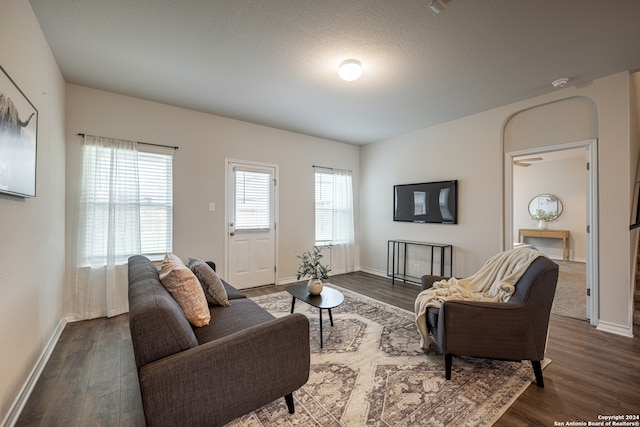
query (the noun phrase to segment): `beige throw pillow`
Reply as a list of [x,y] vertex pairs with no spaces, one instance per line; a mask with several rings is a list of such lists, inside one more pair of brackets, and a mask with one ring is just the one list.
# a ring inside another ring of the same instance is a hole
[[213,305],[216,304],[223,306],[229,306],[228,297],[227,293],[220,279],[212,268],[202,260],[198,258],[191,257],[188,261],[188,266],[198,279],[205,293],[206,298],[209,303]]
[[208,325],[211,317],[204,292],[198,280],[191,270],[174,254],[167,253],[161,265],[159,277],[162,283],[181,307],[188,321],[193,325],[197,327]]

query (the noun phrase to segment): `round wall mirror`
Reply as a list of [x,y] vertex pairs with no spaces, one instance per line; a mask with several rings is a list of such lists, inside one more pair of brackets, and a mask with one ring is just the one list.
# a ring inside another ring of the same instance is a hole
[[552,221],[558,218],[562,212],[563,208],[562,202],[555,196],[548,194],[543,194],[535,197],[530,201],[528,209],[532,218],[547,221]]

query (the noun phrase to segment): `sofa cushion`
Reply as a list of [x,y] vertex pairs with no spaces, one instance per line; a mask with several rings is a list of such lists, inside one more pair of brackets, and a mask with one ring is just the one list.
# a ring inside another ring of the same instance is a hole
[[227,306],[229,305],[227,293],[220,279],[212,268],[202,260],[198,258],[190,257],[187,265],[198,279],[204,291],[208,304],[215,305]]
[[129,290],[129,323],[137,368],[145,364],[197,346],[198,342],[193,332],[193,328],[187,320],[181,308],[160,281],[157,268],[149,259],[143,256],[137,255],[130,258],[128,264]]
[[205,295],[201,285],[197,278],[189,268],[176,256],[168,253],[161,265],[159,277],[163,285],[166,287],[182,309],[188,321],[193,325],[197,327],[201,327],[209,324],[210,320],[210,313]]
[[229,301],[236,299],[241,299],[246,298],[246,295],[231,285],[227,282],[225,280],[221,279],[222,284],[225,288],[228,298]]
[[[220,279],[226,291],[228,299],[229,300],[237,299],[242,298],[246,298],[246,295],[245,295],[227,282],[223,279]],[[216,264],[211,261],[206,261],[206,264],[212,268],[216,273]]]
[[245,298],[230,300],[230,306],[226,307],[215,306],[211,308],[211,325],[195,329],[194,333],[199,343],[203,344],[210,341],[215,340],[256,325],[275,319],[276,318],[249,298]]

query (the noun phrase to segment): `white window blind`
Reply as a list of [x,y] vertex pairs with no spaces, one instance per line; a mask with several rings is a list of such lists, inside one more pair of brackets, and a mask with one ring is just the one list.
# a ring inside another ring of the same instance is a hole
[[140,196],[140,228],[141,252],[146,255],[161,254],[172,251],[172,227],[173,209],[172,186],[172,155],[139,151],[138,155]]
[[272,207],[271,204],[272,178],[272,174],[263,172],[244,170],[238,168],[234,169],[235,181],[235,230],[253,230],[258,229],[265,230],[270,228]]
[[332,237],[333,223],[332,219],[333,213],[333,174],[320,172],[316,171],[315,176],[315,235],[316,245],[327,245],[331,243],[333,239]]

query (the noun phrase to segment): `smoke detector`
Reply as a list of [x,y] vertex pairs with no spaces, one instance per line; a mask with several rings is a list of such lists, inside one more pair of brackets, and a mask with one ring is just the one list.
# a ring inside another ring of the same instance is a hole
[[438,14],[445,10],[446,9],[448,0],[432,0],[430,4],[430,9],[431,7],[432,11]]
[[551,84],[554,88],[561,88],[567,85],[569,78],[560,78],[558,79],[553,81]]

